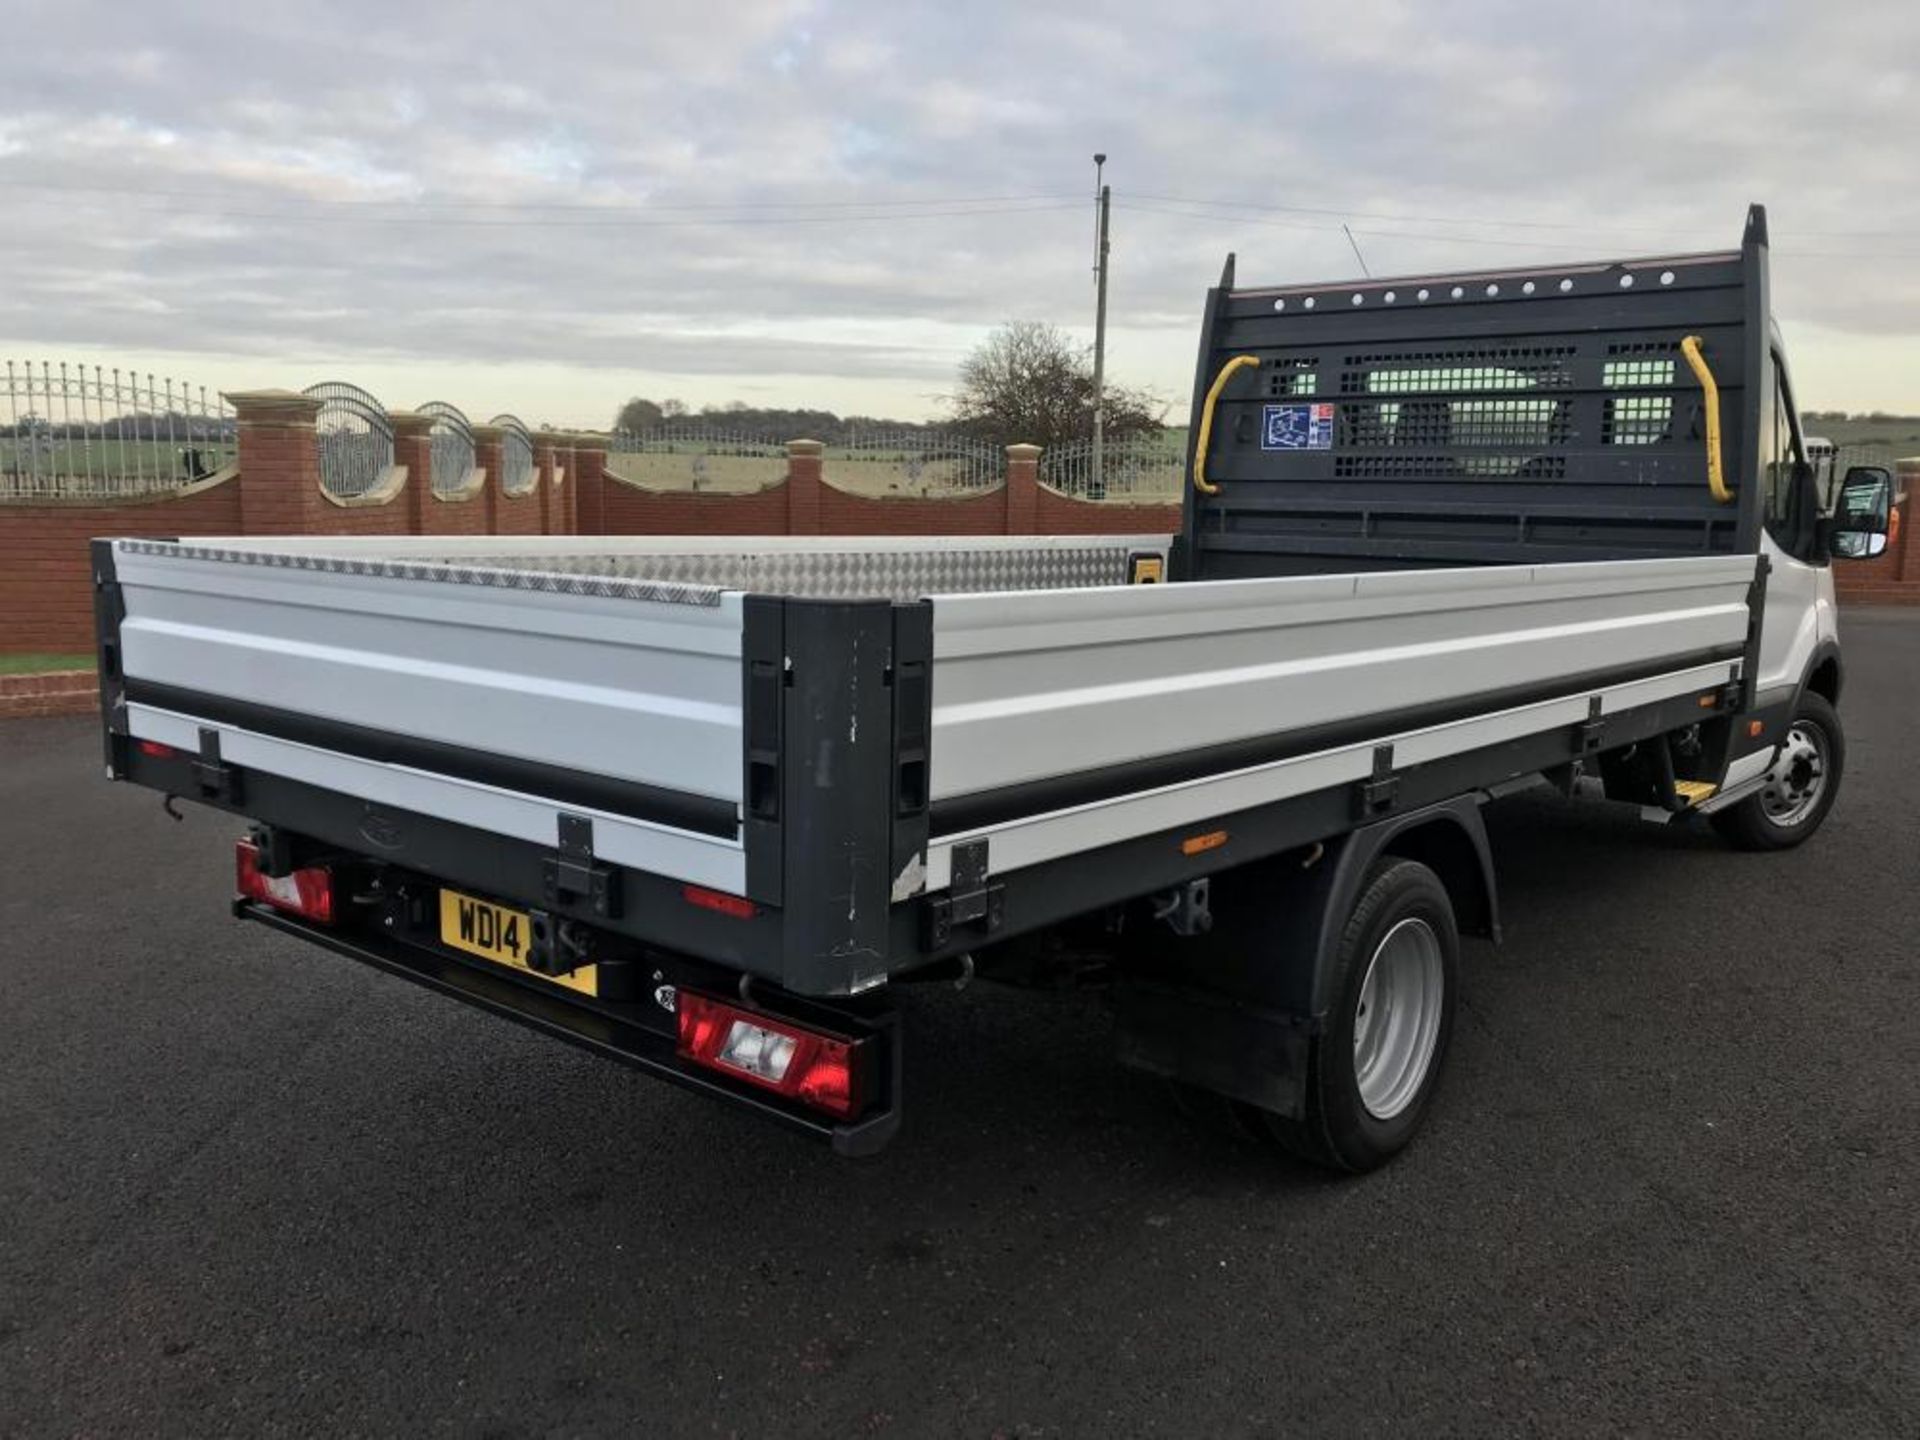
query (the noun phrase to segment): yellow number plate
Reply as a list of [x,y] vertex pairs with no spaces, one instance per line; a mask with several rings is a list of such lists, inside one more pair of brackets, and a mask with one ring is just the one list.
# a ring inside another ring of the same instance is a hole
[[591,995],[597,995],[597,974],[594,966],[587,966],[563,976],[540,975],[529,966],[526,960],[533,947],[532,918],[525,912],[507,908],[447,888],[440,891],[440,933],[442,942],[451,947],[508,966],[537,978]]

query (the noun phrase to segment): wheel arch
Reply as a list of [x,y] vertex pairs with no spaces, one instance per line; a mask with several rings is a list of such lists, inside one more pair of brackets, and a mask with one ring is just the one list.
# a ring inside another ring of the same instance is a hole
[[1844,667],[1839,647],[1835,642],[1828,640],[1820,643],[1812,655],[1795,697],[1795,711],[1802,695],[1809,691],[1820,695],[1833,705],[1838,706],[1845,679]]
[[1375,861],[1387,855],[1412,860],[1431,868],[1447,891],[1460,931],[1500,941],[1497,888],[1491,852],[1477,796],[1461,796],[1444,802],[1372,823],[1350,833],[1341,845],[1319,930],[1319,943],[1314,970],[1312,1014],[1323,1017],[1329,1006],[1334,947]]

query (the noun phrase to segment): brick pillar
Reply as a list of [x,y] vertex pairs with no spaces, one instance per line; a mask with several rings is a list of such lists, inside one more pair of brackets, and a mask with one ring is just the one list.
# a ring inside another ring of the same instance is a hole
[[582,432],[574,435],[572,474],[568,477],[576,491],[573,501],[577,533],[603,535],[607,533],[605,464],[607,453],[607,438],[597,434]]
[[555,489],[556,447],[561,441],[561,437],[550,431],[534,431],[531,436],[541,519],[540,532],[547,535],[565,532],[557,526],[561,518],[556,512],[557,498]]
[[556,480],[558,487],[556,502],[561,533],[577,535],[582,533],[579,509],[580,491],[578,480],[577,452],[572,434],[566,434],[557,441],[555,452]]
[[387,417],[393,433],[394,464],[406,472],[405,488],[401,495],[407,534],[417,535],[428,534],[432,483],[431,430],[434,422],[432,417],[409,411],[390,411]]
[[490,425],[473,425],[471,430],[475,451],[475,467],[485,473],[483,492],[485,534],[496,535],[500,533],[499,507],[504,471],[503,449],[504,429]]
[[225,393],[224,398],[233,406],[237,422],[240,512],[239,528],[242,534],[261,535],[313,533],[324,528],[327,504],[320,487],[319,453],[315,423],[322,401],[294,392],[276,389]]
[[810,439],[795,439],[787,443],[788,467],[786,484],[787,496],[787,533],[791,535],[817,535],[822,533],[824,442]]
[[1920,585],[1920,457],[1899,459],[1895,464],[1895,482],[1901,515],[1900,531],[1888,548],[1894,555],[1893,579]]
[[1030,444],[1014,444],[1006,447],[1007,467],[1005,490],[1006,505],[1005,532],[1010,535],[1030,535],[1036,532],[1038,503],[1038,462],[1043,447]]

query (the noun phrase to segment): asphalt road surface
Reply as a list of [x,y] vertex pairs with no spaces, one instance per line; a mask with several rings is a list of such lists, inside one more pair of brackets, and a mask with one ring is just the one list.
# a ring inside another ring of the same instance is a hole
[[103,783],[90,721],[0,724],[0,1432],[11,1435],[410,1434],[1058,1435],[1634,1433],[1920,1434],[1920,728],[1920,613],[1848,612],[1850,774],[1827,829],[1800,853],[1751,857],[1599,807],[1522,796],[1494,809],[1509,942],[1468,949],[1461,1021],[1438,1109],[1414,1149],[1373,1177],[1336,1182],[1187,1120],[1157,1084],[1112,1066],[1100,1004],[1089,996],[926,989],[909,1002],[908,1129],[887,1154],[858,1164],[705,1101],[226,916],[234,823],[201,811],[174,825],[150,793]]

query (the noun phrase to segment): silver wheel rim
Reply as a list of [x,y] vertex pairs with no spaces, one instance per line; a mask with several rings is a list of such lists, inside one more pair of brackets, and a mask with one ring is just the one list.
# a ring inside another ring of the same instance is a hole
[[1445,982],[1439,938],[1427,920],[1408,918],[1397,923],[1382,939],[1370,958],[1354,1022],[1354,1069],[1361,1101],[1368,1113],[1378,1120],[1390,1120],[1406,1109],[1420,1093],[1430,1067],[1439,1034]]
[[1823,798],[1828,783],[1829,767],[1826,736],[1822,728],[1808,721],[1796,721],[1791,727],[1773,766],[1769,771],[1760,797],[1763,810],[1771,822],[1783,828],[1791,828],[1805,822]]

